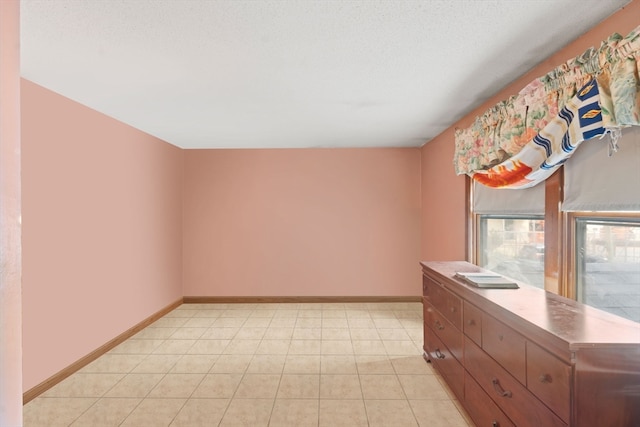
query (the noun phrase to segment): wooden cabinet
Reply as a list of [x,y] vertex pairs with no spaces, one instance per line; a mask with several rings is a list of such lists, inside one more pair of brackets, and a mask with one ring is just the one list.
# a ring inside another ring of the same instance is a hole
[[481,268],[466,262],[422,262],[423,286],[425,358],[433,364],[462,403],[478,426],[560,427],[565,426],[640,426],[640,324],[622,318],[522,283],[519,289],[480,289],[472,287],[453,277],[456,272],[483,272]]

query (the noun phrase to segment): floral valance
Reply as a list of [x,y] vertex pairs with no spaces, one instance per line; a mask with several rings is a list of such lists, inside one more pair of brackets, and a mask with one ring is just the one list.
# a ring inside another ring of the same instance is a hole
[[591,48],[579,56],[557,67],[546,75],[534,80],[517,94],[487,110],[483,115],[477,117],[470,128],[457,130],[455,134],[455,150],[454,165],[457,174],[468,174],[481,183],[496,188],[523,188],[532,186],[545,179],[567,160],[582,141],[610,132],[615,137],[623,127],[640,125],[640,26],[625,37],[614,34],[602,43],[598,49]]

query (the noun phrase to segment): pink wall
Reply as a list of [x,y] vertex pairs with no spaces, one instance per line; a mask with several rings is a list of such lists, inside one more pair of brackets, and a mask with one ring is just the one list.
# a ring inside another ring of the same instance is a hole
[[185,152],[184,234],[183,247],[184,270],[183,283],[185,296],[416,296],[421,294],[419,262],[420,180],[420,149],[306,149],[302,150],[189,150]]
[[456,176],[453,166],[454,145],[453,140],[453,130],[449,129],[427,144],[421,149],[422,173],[422,180],[421,259],[434,261],[449,260],[464,260],[466,255],[465,248],[465,176]]
[[20,168],[20,97],[19,1],[3,0],[0,4],[0,234],[0,419],[0,426],[22,426],[22,337],[21,314],[21,231],[20,221],[21,199]]
[[[418,260],[464,259],[465,255],[464,178],[453,175],[453,127],[467,126],[483,110],[514,93],[531,80],[609,36],[614,30],[626,35],[638,22],[640,3],[636,0],[623,10],[541,64],[420,149],[269,150],[181,150],[29,82],[22,80],[23,296],[24,392],[182,296],[413,296],[421,294]],[[16,62],[7,61],[5,53],[17,40],[17,1],[0,1],[2,17],[1,154],[16,152],[4,145],[19,129],[5,123],[6,106],[19,90],[15,74]],[[2,292],[10,288],[12,301],[2,296],[2,319],[2,333],[20,328],[15,281],[6,283],[3,275]],[[1,365],[2,406],[14,396],[19,369],[7,376],[6,365]],[[3,363],[19,364],[18,352],[3,349]],[[19,184],[14,183],[8,194],[19,195]],[[13,169],[3,164],[2,173],[15,173],[16,160]],[[2,224],[3,239],[8,229]]]
[[23,255],[24,391],[28,390],[154,313],[182,297],[181,280],[182,151],[175,147],[26,80],[22,80]]
[[465,229],[465,193],[464,176],[455,177],[453,164],[454,142],[454,129],[470,126],[476,116],[483,113],[488,108],[518,92],[532,80],[545,74],[562,63],[582,53],[590,46],[597,47],[615,31],[625,36],[640,23],[640,0],[635,0],[620,11],[607,19],[547,59],[523,76],[508,85],[492,97],[431,141],[422,147],[422,201],[423,205],[421,241],[422,243],[421,258],[425,260],[456,260],[465,259],[466,253],[464,233]]

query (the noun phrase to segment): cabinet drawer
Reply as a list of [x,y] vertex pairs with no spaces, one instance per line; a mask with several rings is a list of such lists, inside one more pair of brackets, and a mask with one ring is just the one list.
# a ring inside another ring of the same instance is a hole
[[423,276],[423,288],[424,294],[434,307],[438,309],[457,329],[462,330],[462,300],[456,295],[446,289],[439,283],[426,276]]
[[463,303],[463,327],[464,333],[478,345],[482,347],[482,341],[481,337],[482,333],[482,311],[465,300]]
[[463,339],[462,332],[454,327],[444,316],[429,303],[427,304],[425,321],[427,324],[455,357],[460,361],[462,361],[462,353]]
[[537,345],[531,342],[527,342],[527,388],[539,398],[561,418],[568,423],[570,415],[570,389],[571,367],[560,360]]
[[452,354],[442,342],[428,326],[425,330],[426,339],[425,344],[425,350],[429,359],[433,365],[444,378],[451,389],[461,401],[463,400],[464,392],[464,369],[462,365]]
[[422,300],[423,306],[423,349],[426,354],[427,350],[427,340],[428,342],[427,330],[429,329],[427,324],[428,318],[428,311],[429,303],[426,297],[423,297],[423,302]]
[[504,413],[491,399],[469,374],[465,372],[465,406],[469,412],[471,417],[477,426],[516,427]]
[[436,284],[431,280],[431,279],[424,275],[422,276],[423,286],[423,296],[426,297],[430,296],[429,293],[431,287]]
[[482,317],[482,349],[492,357],[504,368],[523,384],[526,384],[526,341],[524,337],[509,327],[483,312]]
[[549,427],[557,427],[566,426],[566,424],[521,384],[515,379],[467,337],[464,348],[464,364],[469,372],[483,389],[491,398],[518,427],[538,427],[542,426]]

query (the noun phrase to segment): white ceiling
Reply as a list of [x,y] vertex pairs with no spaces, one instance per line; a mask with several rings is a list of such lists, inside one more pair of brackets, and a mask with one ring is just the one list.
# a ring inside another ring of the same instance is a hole
[[439,0],[408,1],[394,0],[297,1],[277,0],[21,0],[21,56],[23,77],[182,148],[389,147],[421,146],[512,81],[630,1],[626,0]]

